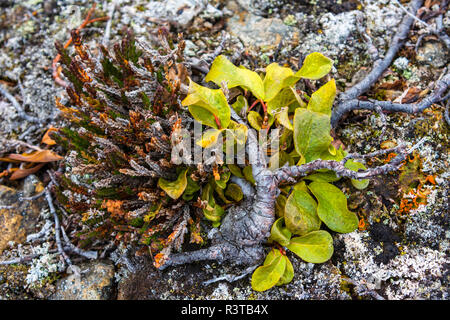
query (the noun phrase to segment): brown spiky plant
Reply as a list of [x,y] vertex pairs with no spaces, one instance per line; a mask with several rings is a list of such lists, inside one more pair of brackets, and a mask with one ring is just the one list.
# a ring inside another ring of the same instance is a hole
[[[76,52],[71,57],[59,42],[55,44],[61,58],[63,75],[71,82],[66,88],[68,98],[66,102],[56,99],[57,105],[71,126],[63,127],[54,136],[55,140],[68,151],[65,163],[65,173],[61,175],[56,198],[79,223],[80,244],[84,246],[95,240],[122,242],[127,244],[144,245],[153,255],[162,252],[158,257],[167,256],[174,249],[179,250],[189,228],[192,242],[202,243],[199,225],[200,219],[196,212],[188,209],[184,200],[175,201],[156,186],[159,178],[173,180],[181,169],[170,164],[171,134],[192,122],[179,107],[180,89],[186,79],[187,71],[183,63],[184,42],[179,37],[177,47],[173,40],[164,29],[159,29],[159,47],[152,48],[142,43],[138,50],[133,34],[125,30],[122,42],[114,45],[112,51],[101,45],[95,55],[83,45],[78,31],[73,30],[71,34]],[[190,177],[197,180],[204,178],[189,170]]]

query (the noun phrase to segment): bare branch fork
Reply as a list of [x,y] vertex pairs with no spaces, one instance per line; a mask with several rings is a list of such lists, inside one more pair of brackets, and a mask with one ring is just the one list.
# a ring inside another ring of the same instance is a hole
[[389,112],[419,113],[434,104],[442,101],[448,98],[447,90],[450,85],[450,73],[445,74],[441,79],[437,81],[433,93],[419,103],[411,104],[405,104],[395,103],[388,101],[362,101],[357,98],[366,92],[380,78],[385,70],[390,66],[398,51],[406,40],[411,27],[416,19],[415,15],[417,11],[422,5],[423,0],[412,0],[410,4],[409,13],[404,16],[384,58],[376,60],[371,71],[363,80],[339,95],[337,106],[333,108],[331,120],[332,127],[336,127],[343,115],[353,110],[367,110]]

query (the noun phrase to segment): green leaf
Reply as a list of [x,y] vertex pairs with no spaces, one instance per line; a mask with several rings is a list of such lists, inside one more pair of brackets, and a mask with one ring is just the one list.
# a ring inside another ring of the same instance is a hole
[[220,222],[221,219],[225,212],[223,208],[220,206],[216,204],[213,194],[213,188],[211,187],[211,183],[208,183],[203,189],[202,191],[201,200],[205,201],[206,200],[208,204],[207,203],[207,207],[202,210],[204,214],[205,218],[216,224],[212,226],[217,227]]
[[277,115],[277,118],[280,124],[281,124],[286,128],[292,131],[293,130],[293,126],[289,118],[288,109],[288,107],[283,107]]
[[212,81],[219,86],[221,86],[222,81],[227,82],[228,89],[239,86],[250,91],[259,99],[264,99],[264,85],[262,79],[256,72],[249,70],[242,66],[241,67],[237,67],[230,62],[225,56],[219,55],[213,62],[209,71],[205,78],[206,82]]
[[307,262],[314,263],[321,263],[325,262],[330,259],[332,255],[334,250],[333,245],[333,240],[330,234],[322,229],[318,231],[314,231],[300,237],[296,237],[291,239],[291,243],[287,247],[288,249],[297,255],[303,260]]
[[236,100],[235,103],[232,104],[233,109],[235,110],[238,115],[240,114],[242,109],[247,110],[248,110],[248,102],[246,98],[244,96],[240,95],[239,95]]
[[212,89],[198,85],[190,79],[189,92],[185,99],[181,102],[183,106],[188,106],[190,112],[194,118],[201,123],[217,129],[219,128],[216,122],[215,117],[220,121],[221,128],[227,128],[230,122],[231,116],[230,108],[224,94],[221,89]]
[[309,110],[321,113],[331,116],[331,111],[336,94],[336,89],[335,80],[333,79],[328,82],[312,94],[307,107]]
[[326,169],[322,169],[318,170],[314,173],[304,177],[303,179],[312,181],[327,182],[333,182],[337,181],[341,178],[339,177],[338,177],[334,171]]
[[282,254],[277,249],[272,249],[269,253],[264,262],[264,265],[257,268],[254,272],[252,276],[251,283],[253,290],[258,291],[263,291],[267,290],[271,288],[277,284],[284,273],[286,268],[286,259],[284,259]]
[[294,121],[294,142],[297,153],[304,157],[306,163],[320,158],[321,154],[327,151],[332,141],[330,134],[331,127],[330,122],[330,117],[324,114],[301,108],[295,110]]
[[220,180],[215,180],[216,185],[222,189],[225,189],[228,181],[231,175],[231,172],[229,171],[225,171],[221,173],[220,174]]
[[319,217],[331,230],[342,233],[348,233],[354,231],[358,226],[358,219],[356,215],[347,209],[347,199],[344,193],[340,189],[329,183],[323,182],[313,182],[307,186],[318,200],[318,205],[317,212]]
[[292,264],[288,258],[287,256],[283,255],[283,257],[286,261],[286,267],[284,272],[282,276],[276,285],[279,286],[290,283],[292,280],[294,276],[294,269]]
[[276,216],[279,217],[283,217],[284,215],[285,210],[285,206],[287,199],[284,195],[279,195],[276,200],[275,208]]
[[325,160],[329,160],[340,161],[344,158],[346,154],[345,150],[343,150],[342,145],[341,145],[339,149],[337,149],[332,145],[330,144],[328,149],[325,151],[320,155],[320,159]]
[[243,198],[243,193],[241,189],[237,184],[231,183],[229,183],[225,191],[225,195],[229,198],[230,198],[237,202],[241,201]]
[[240,178],[244,178],[244,175],[243,175],[241,170],[240,167],[234,164],[229,164],[227,165],[232,174]]
[[243,172],[245,179],[250,182],[251,182],[254,186],[255,182],[252,171],[252,167],[253,166],[249,165],[245,167],[244,166]]
[[306,182],[302,180],[302,181],[299,182],[294,185],[293,186],[293,190],[297,190],[307,192],[308,194],[309,190],[306,185]]
[[187,176],[187,185],[183,194],[183,196],[182,198],[187,201],[191,200],[196,192],[200,190],[200,186],[188,175]]
[[275,170],[281,167],[285,164],[287,163],[290,165],[294,165],[295,163],[293,159],[291,158],[289,154],[282,150],[280,150],[271,156],[269,160],[269,170]]
[[159,178],[158,182],[158,186],[163,190],[173,199],[177,199],[182,195],[185,190],[187,185],[187,181],[186,174],[188,170],[189,169],[184,169],[179,175],[176,181],[168,181],[162,178]]
[[254,111],[249,111],[248,116],[247,116],[249,124],[255,129],[258,131],[261,130],[262,125],[263,123],[263,119],[259,113]]
[[[351,170],[356,172],[360,169],[366,170],[367,168],[362,163],[354,161],[350,159],[345,163],[345,167]],[[365,179],[361,180],[351,179],[351,182],[353,186],[359,190],[363,190],[367,187],[369,183],[369,179]]]
[[274,241],[278,243],[283,246],[287,246],[289,244],[292,234],[284,224],[284,218],[281,217],[274,222],[271,228],[271,234],[268,240],[270,242]]
[[294,189],[288,198],[286,204],[284,217],[286,225],[291,232],[298,235],[304,235],[312,231],[320,230],[321,221],[317,214],[317,203],[308,192],[302,190]]
[[277,63],[272,63],[266,67],[266,72],[264,80],[265,100],[268,101],[272,100],[282,89],[293,84],[290,83],[293,81],[285,81],[294,75],[294,72],[289,68],[279,66]]
[[317,52],[313,52],[306,57],[301,68],[295,75],[297,77],[305,78],[307,79],[316,80],[321,78],[330,72],[333,64],[332,60]]
[[296,93],[294,88],[288,87],[283,89],[271,100],[267,102],[267,110],[270,115],[274,115],[282,109],[280,108],[288,107],[290,112],[291,109],[295,109],[302,106],[306,107],[306,103],[304,103]]

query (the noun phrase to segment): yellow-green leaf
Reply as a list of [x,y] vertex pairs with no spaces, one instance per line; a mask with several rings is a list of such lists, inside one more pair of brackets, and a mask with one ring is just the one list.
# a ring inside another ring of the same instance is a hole
[[314,173],[304,177],[303,179],[312,181],[327,182],[333,182],[337,181],[341,178],[339,177],[338,177],[334,171],[326,169],[321,169]]
[[213,227],[217,227],[220,222],[221,219],[225,212],[223,208],[220,206],[216,204],[213,194],[213,188],[212,188],[210,183],[208,183],[203,189],[202,191],[201,200],[206,201],[208,203],[206,207],[202,210],[204,214],[205,218],[213,222]]
[[289,111],[294,110],[299,107],[306,107],[306,103],[303,102],[295,91],[295,89],[290,87],[286,87],[279,92],[273,99],[267,102],[267,110],[270,115],[274,115],[282,109],[280,108],[288,107]]
[[158,186],[163,190],[173,199],[177,199],[182,195],[185,190],[187,185],[187,181],[186,174],[188,170],[189,169],[184,169],[179,175],[176,181],[168,181],[162,178],[159,178],[158,182]]
[[246,180],[250,182],[251,182],[254,186],[255,182],[252,171],[252,166],[250,165],[247,166],[243,168],[243,173]]
[[333,245],[333,240],[330,234],[324,230],[320,230],[311,232],[303,236],[299,237],[292,238],[290,244],[286,247],[293,252],[306,262],[315,263],[321,263],[325,262],[330,259],[332,255],[334,250]]
[[331,117],[331,111],[336,94],[336,89],[335,80],[333,79],[328,82],[312,94],[310,99],[308,103],[307,109],[317,112],[325,114]]
[[241,189],[237,184],[231,183],[229,183],[225,191],[225,195],[229,198],[232,199],[237,202],[241,201],[243,198],[243,193]]
[[216,185],[220,187],[221,189],[225,189],[228,181],[231,175],[231,172],[229,171],[222,171],[224,172],[220,173],[220,178],[219,180],[215,180]]
[[250,111],[247,116],[249,124],[255,129],[259,131],[261,128],[263,123],[263,119],[259,113],[254,111]]
[[235,110],[237,114],[241,114],[241,110],[248,110],[248,102],[247,100],[244,96],[240,95],[236,98],[235,104],[234,102],[232,105],[233,109]]
[[269,289],[276,285],[279,281],[285,271],[286,265],[286,261],[278,250],[272,249],[269,253],[265,260],[264,265],[257,268],[254,272],[252,276],[251,283],[253,290],[258,291],[264,291]]
[[[351,170],[356,172],[360,169],[364,170],[368,169],[362,163],[354,161],[350,159],[345,163],[345,167]],[[365,189],[368,185],[369,183],[369,179],[365,179],[361,180],[351,179],[351,182],[354,187],[360,190],[361,190]]]
[[268,240],[270,242],[274,241],[278,243],[283,246],[287,246],[289,244],[292,234],[289,229],[285,226],[284,225],[284,218],[281,217],[274,222],[271,228],[271,234]]
[[301,108],[295,110],[294,121],[294,142],[297,153],[304,157],[306,163],[320,158],[321,154],[328,151],[329,146],[333,140],[330,134],[331,127],[330,122],[330,117],[324,114]]
[[293,126],[290,119],[289,120],[288,107],[285,107],[281,109],[281,110],[277,115],[278,121],[285,127],[290,130],[293,130]]
[[234,164],[229,164],[227,165],[232,174],[240,178],[244,178],[244,175],[243,175],[241,170],[240,167]]
[[196,144],[204,148],[207,148],[212,146],[217,142],[220,140],[217,140],[223,136],[221,136],[222,130],[212,128],[204,132],[200,140],[197,141]]
[[292,85],[291,82],[285,81],[294,75],[294,72],[289,68],[279,66],[277,63],[272,63],[266,67],[266,72],[264,80],[265,100],[268,101],[272,100],[282,89],[288,86]]
[[282,276],[276,285],[279,286],[290,283],[292,280],[294,276],[294,269],[292,264],[288,258],[286,257],[288,256],[283,255],[283,257],[286,261],[286,267],[284,272]]
[[187,180],[187,185],[183,194],[182,198],[187,201],[191,200],[196,192],[200,190],[200,186],[188,175],[186,176]]
[[275,208],[275,212],[277,217],[283,217],[284,215],[285,210],[285,206],[287,199],[285,196],[280,194],[277,198],[276,201]]
[[228,88],[231,88],[239,86],[250,91],[259,99],[264,99],[264,85],[262,79],[256,72],[249,70],[242,66],[241,67],[237,67],[232,63],[223,55],[219,55],[213,62],[209,71],[205,78],[207,82],[211,81],[215,83],[220,87],[223,80],[227,83]]
[[288,198],[286,204],[284,217],[287,228],[293,233],[299,235],[304,235],[312,231],[320,230],[321,222],[317,214],[317,203],[308,192],[298,189],[294,189]]
[[329,73],[333,65],[333,61],[322,54],[318,52],[313,52],[306,57],[301,68],[295,75],[295,76],[308,79],[315,80],[319,79]]
[[318,205],[317,212],[319,217],[331,230],[342,233],[348,233],[357,229],[359,220],[356,215],[347,209],[347,199],[344,193],[337,187],[329,183],[315,181],[308,185],[308,187],[314,195],[318,201]]
[[195,119],[203,124],[214,128],[219,129],[216,119],[220,122],[221,128],[227,128],[230,122],[231,116],[230,108],[223,92],[219,89],[212,89],[198,85],[190,79],[189,93],[182,102],[182,106],[188,106],[190,112]]

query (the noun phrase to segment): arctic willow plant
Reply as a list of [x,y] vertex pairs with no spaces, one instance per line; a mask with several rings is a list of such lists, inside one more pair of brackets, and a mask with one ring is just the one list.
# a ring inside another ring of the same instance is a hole
[[[253,274],[252,285],[256,291],[290,282],[294,271],[285,253],[285,247],[307,262],[321,263],[329,259],[333,252],[330,233],[321,229],[323,225],[336,232],[350,232],[356,229],[358,222],[356,215],[348,210],[345,195],[331,183],[339,179],[333,171],[315,166],[317,159],[330,160],[337,166],[345,156],[343,149],[334,148],[330,134],[330,115],[337,88],[333,79],[309,95],[294,88],[300,79],[319,80],[331,71],[332,61],[319,53],[313,53],[306,57],[300,70],[296,72],[275,63],[268,65],[263,75],[234,65],[222,55],[215,59],[204,81],[215,83],[219,88],[213,89],[197,84],[189,78],[189,64],[184,61],[182,38],[174,39],[162,28],[159,33],[159,44],[137,43],[131,33],[125,33],[121,42],[109,49],[101,46],[97,52],[85,48],[77,31],[71,32],[76,51],[72,55],[61,44],[55,43],[61,57],[62,71],[68,81],[67,97],[64,101],[57,98],[57,104],[69,124],[52,136],[68,152],[65,161],[65,171],[57,174],[59,183],[55,197],[75,222],[79,239],[78,246],[86,247],[93,243],[123,242],[137,247],[137,254],[151,254],[157,269],[203,260],[232,261],[238,264],[254,264],[264,258],[267,239],[272,248],[262,266]],[[181,140],[197,125],[192,118],[209,128],[199,138],[187,136],[189,151],[192,143],[202,150],[214,148],[230,156],[225,163],[212,156],[195,163],[183,152],[183,159],[188,161],[177,162],[174,156]],[[189,231],[191,243],[204,244],[200,222],[204,217],[219,231],[210,236],[208,246],[195,251],[179,252]],[[345,164],[346,176],[365,167],[349,159]],[[257,161],[235,161],[242,150]],[[365,188],[367,181],[354,180],[355,188]],[[257,141],[255,131],[263,132],[267,138]],[[285,165],[294,166],[294,175],[287,172]],[[272,139],[278,140],[277,144],[268,143]]]
[[[279,150],[266,150],[270,156],[269,169],[275,170],[284,165],[303,165],[318,159],[341,161],[347,155],[342,148],[336,149],[332,143],[330,119],[332,106],[336,95],[335,79],[330,80],[309,96],[304,93],[300,94],[295,88],[295,84],[301,79],[317,80],[328,74],[332,67],[332,61],[319,53],[312,53],[306,57],[301,69],[295,73],[289,68],[273,63],[267,66],[265,74],[259,74],[243,67],[237,67],[223,56],[217,56],[204,80],[213,82],[222,89],[212,89],[198,85],[190,80],[189,93],[181,104],[188,107],[190,112],[195,119],[210,128],[197,143],[204,147],[210,147],[224,137],[220,134],[227,130],[247,132],[247,124],[257,130],[279,129]],[[321,229],[323,225],[336,232],[347,233],[354,231],[358,225],[358,217],[348,209],[346,195],[332,183],[340,179],[333,171],[322,169],[304,177],[292,186],[280,187],[281,193],[276,200],[276,213],[278,218],[272,226],[269,241],[273,246],[266,258],[263,265],[257,268],[252,277],[252,286],[254,290],[263,291],[275,286],[289,283],[294,275],[293,267],[286,255],[285,247],[305,261],[313,263],[322,263],[330,259],[333,253],[333,239],[327,231]],[[203,210],[206,217],[218,224],[224,209],[218,211],[209,188],[204,188],[202,197],[208,204]],[[238,178],[244,178],[254,184],[250,164],[242,169],[234,164],[228,164],[230,172]],[[365,169],[363,164],[348,159],[345,166],[351,170]],[[361,189],[367,186],[368,180],[352,180],[354,187]],[[233,112],[248,122],[237,123],[232,118]],[[225,180],[216,179],[224,184],[220,188],[225,189],[229,174]],[[234,110],[229,107],[228,100],[234,100],[231,106]],[[231,88],[241,88],[232,93]]]

